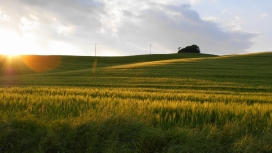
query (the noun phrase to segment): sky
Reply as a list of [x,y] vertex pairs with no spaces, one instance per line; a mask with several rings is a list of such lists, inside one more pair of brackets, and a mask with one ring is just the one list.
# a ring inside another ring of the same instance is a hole
[[252,0],[125,0],[26,0],[0,0],[0,54],[25,54],[48,55],[118,56],[146,54],[163,54],[176,53],[179,47],[184,47],[195,44],[200,47],[201,53],[222,55],[252,53],[257,52],[272,51],[272,29],[271,31],[272,19],[272,0],[264,0],[260,1]]

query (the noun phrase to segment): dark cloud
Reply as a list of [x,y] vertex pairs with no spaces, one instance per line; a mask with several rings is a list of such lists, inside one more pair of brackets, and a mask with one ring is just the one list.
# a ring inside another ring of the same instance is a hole
[[133,13],[129,12],[131,11],[123,10],[123,15],[127,17],[134,17]]

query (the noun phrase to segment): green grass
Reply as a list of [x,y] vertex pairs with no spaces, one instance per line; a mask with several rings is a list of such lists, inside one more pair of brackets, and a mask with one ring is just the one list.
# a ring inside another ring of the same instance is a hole
[[[39,73],[32,70],[20,58],[8,63],[8,59],[1,58],[1,62],[0,115],[0,152],[92,152],[96,153],[103,152],[187,152],[272,152],[272,83],[271,78],[272,52],[265,53],[225,56],[198,54],[144,55],[124,57],[86,57],[60,56],[61,62],[57,68],[44,72]],[[44,63],[53,63],[50,60]]]

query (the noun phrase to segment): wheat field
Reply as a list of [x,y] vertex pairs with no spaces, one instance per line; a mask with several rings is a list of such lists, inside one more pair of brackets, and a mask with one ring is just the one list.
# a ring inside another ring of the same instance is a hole
[[133,152],[137,153],[162,152],[174,153],[179,152],[272,152],[272,84],[271,77],[272,55],[270,51],[265,53],[223,56],[219,56],[200,54],[145,55],[124,57],[92,57],[58,56],[18,57],[12,61],[2,56],[0,62],[1,77],[0,98],[0,152],[89,152],[93,153],[116,152]]

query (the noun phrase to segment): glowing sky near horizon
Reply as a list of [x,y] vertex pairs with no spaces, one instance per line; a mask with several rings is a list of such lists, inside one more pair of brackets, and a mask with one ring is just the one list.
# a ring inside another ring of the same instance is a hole
[[0,54],[27,54],[50,55],[87,55],[94,56],[95,52],[95,43],[97,44],[96,49],[98,56],[118,56],[142,54],[149,54],[151,44],[153,54],[157,54],[176,53],[178,47],[183,47],[194,44],[198,45],[202,53],[224,55],[268,51],[272,51],[272,32],[271,28],[272,22],[272,12],[270,8],[272,5],[272,1],[268,0],[257,1],[253,0],[171,0],[129,0],[125,1],[121,0],[57,0],[53,1],[37,0],[0,0]]

